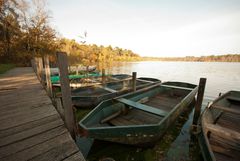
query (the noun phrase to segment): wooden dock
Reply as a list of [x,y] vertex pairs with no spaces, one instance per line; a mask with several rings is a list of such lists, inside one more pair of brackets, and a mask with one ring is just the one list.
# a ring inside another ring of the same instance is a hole
[[84,159],[76,144],[65,127],[63,122],[45,91],[31,68],[16,68],[0,76],[0,161],[6,161],[43,160],[56,161],[60,160],[71,161],[75,160],[84,161]]

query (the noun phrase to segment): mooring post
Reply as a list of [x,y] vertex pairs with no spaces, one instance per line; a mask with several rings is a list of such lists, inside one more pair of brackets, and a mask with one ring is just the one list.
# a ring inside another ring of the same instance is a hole
[[35,67],[35,63],[34,59],[35,58],[31,59],[31,65],[33,69],[33,70],[36,74]]
[[45,77],[47,85],[47,90],[48,94],[52,99],[52,87],[50,75],[50,71],[49,60],[49,56],[47,55],[45,55],[44,58],[45,73]]
[[62,101],[64,109],[64,111],[65,123],[73,139],[75,139],[75,130],[74,132],[75,125],[73,109],[72,107],[71,92],[68,76],[68,63],[67,54],[63,52],[58,52],[57,54],[58,66],[60,74],[60,81],[61,87]]
[[136,91],[136,82],[137,72],[132,72],[132,81],[133,91]]
[[192,128],[193,132],[196,132],[197,130],[197,126],[199,117],[201,112],[201,108],[204,95],[205,86],[206,84],[206,78],[200,78],[198,89],[197,100],[195,105],[195,109],[193,119]]
[[35,71],[37,72],[35,72],[37,76],[38,80],[39,79],[39,75],[38,62],[38,58],[36,57],[34,57]]
[[102,83],[104,86],[106,82],[106,78],[105,69],[102,69]]
[[44,81],[42,77],[43,75],[43,62],[42,57],[40,57],[38,58],[39,64],[38,63],[39,67],[39,75],[40,81],[44,86]]
[[77,65],[76,68],[76,75],[79,75],[79,70],[78,72],[79,68],[79,65]]

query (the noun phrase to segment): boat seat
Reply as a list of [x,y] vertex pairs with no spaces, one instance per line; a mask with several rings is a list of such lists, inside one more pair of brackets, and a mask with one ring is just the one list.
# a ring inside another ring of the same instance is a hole
[[211,124],[207,123],[206,125],[205,123],[205,128],[209,131],[214,133],[216,135],[227,136],[229,138],[234,138],[238,140],[240,140],[240,133],[234,130],[233,130],[223,127],[220,126],[215,124]]
[[160,109],[154,108],[150,106],[149,106],[136,102],[123,98],[117,98],[119,99],[114,99],[122,103],[130,106],[137,109],[150,113],[157,115],[163,116],[163,117],[167,115],[169,113],[165,111]]
[[238,97],[233,96],[230,96],[226,97],[227,100],[232,101],[240,102],[240,98]]
[[117,92],[117,91],[107,87],[102,86],[101,88],[109,92],[113,93]]
[[227,112],[228,112],[240,115],[240,108],[239,110],[237,109],[232,108],[228,107],[226,107],[218,105],[213,105],[210,107],[214,108]]
[[192,91],[194,88],[183,87],[170,85],[161,84],[161,86],[169,88],[180,89],[184,90],[188,90]]

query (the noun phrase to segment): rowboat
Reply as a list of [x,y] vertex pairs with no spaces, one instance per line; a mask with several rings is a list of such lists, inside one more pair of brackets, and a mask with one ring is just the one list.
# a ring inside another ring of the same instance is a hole
[[[132,79],[124,79],[124,80],[109,82],[103,85],[104,84],[97,84],[93,86],[89,86],[80,88],[73,89],[72,92],[72,101],[74,106],[78,108],[91,108],[95,107],[101,102],[105,100],[113,98],[123,94],[125,94],[132,91]],[[161,81],[157,79],[153,79],[152,81],[148,81],[140,79],[136,79],[136,88],[137,90],[154,84],[158,83],[162,82]]]
[[205,161],[235,161],[240,160],[240,125],[239,127],[240,119],[240,91],[230,91],[219,97],[211,104],[205,109],[202,115],[200,123],[201,131],[198,137],[200,147]]
[[[93,73],[87,76],[85,75],[69,75],[70,88],[71,87],[73,89],[83,87],[89,86],[100,85],[102,84],[102,76],[96,73],[97,74],[93,74]],[[114,75],[110,75],[106,76],[105,81],[106,83],[111,82],[121,81],[126,79],[130,79],[131,77],[130,75],[124,74],[118,74]],[[51,81],[56,83],[52,83],[52,86],[54,93],[57,93],[61,91],[61,86],[59,82],[59,78],[58,76],[57,80]]]
[[[79,74],[81,75],[72,74],[68,76],[70,81],[72,80],[76,80],[84,78],[93,77],[100,77],[101,75],[97,72],[91,72],[87,74]],[[58,75],[54,75],[49,79],[51,79],[51,83],[54,84],[55,84],[59,83],[60,79],[60,76]]]
[[168,128],[184,110],[186,110],[194,99],[197,92],[198,86],[192,84],[180,82],[167,82],[161,84],[161,83],[148,87],[139,90],[101,103],[79,122],[80,129],[79,133],[83,136],[100,140],[125,144],[142,146],[154,144],[157,140],[161,138]]

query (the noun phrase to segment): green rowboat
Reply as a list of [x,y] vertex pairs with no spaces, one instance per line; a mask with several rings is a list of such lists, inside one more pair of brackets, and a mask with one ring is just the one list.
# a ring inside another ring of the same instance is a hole
[[[92,108],[96,107],[99,103],[105,100],[109,99],[128,93],[132,91],[132,79],[126,79],[118,81],[110,82],[109,82],[103,85],[104,84],[99,84],[97,85],[84,87],[78,88],[72,90],[72,101],[74,106],[78,108]],[[136,88],[137,90],[154,84],[162,82],[160,80],[151,78],[151,81],[145,80],[140,79],[142,78],[138,78],[136,81]]]
[[79,122],[81,135],[87,137],[106,141],[115,142],[123,144],[138,145],[142,146],[152,144],[163,136],[167,129],[176,119],[190,104],[194,100],[198,87],[192,84],[180,82],[168,82],[161,84],[161,83],[141,89],[135,92],[127,94],[126,95],[105,101],[100,104],[84,118]]
[[239,127],[240,119],[240,91],[230,91],[216,99],[212,104],[205,109],[202,115],[200,125],[201,127],[201,131],[198,137],[200,147],[205,161],[240,161],[240,125]]
[[[99,77],[102,75],[100,73],[96,72],[92,72],[92,73],[80,75],[70,75],[68,76],[70,80],[70,81],[76,79],[86,78],[91,77]],[[59,75],[54,75],[56,76],[51,76],[51,83],[54,84],[59,83],[60,79]]]

